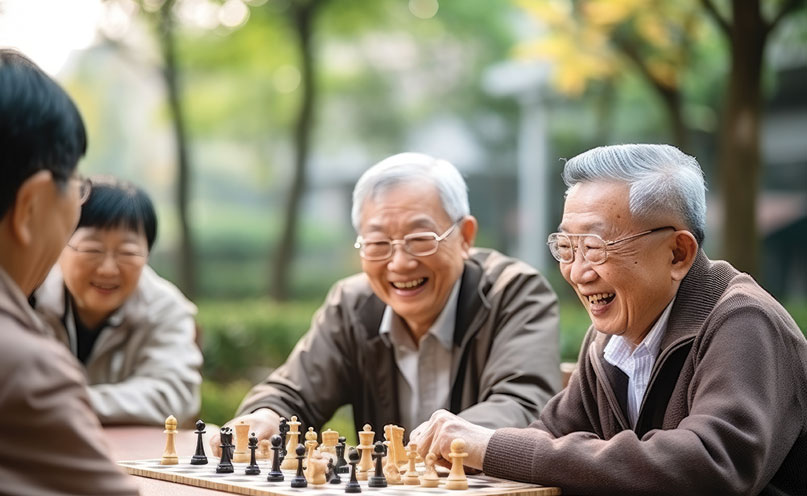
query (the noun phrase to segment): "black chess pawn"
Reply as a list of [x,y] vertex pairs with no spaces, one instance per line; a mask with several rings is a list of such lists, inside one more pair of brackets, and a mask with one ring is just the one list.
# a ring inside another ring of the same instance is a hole
[[289,432],[290,428],[285,417],[281,417],[280,419],[278,431],[281,437],[281,445],[280,460],[281,464],[287,453],[286,449],[287,437],[287,433]]
[[271,448],[273,452],[273,457],[272,468],[267,477],[267,481],[272,482],[279,482],[284,480],[284,475],[280,469],[282,449],[281,444],[282,440],[280,435],[275,434],[270,438]]
[[327,479],[330,484],[341,484],[341,479],[339,475],[336,471],[336,469],[332,459],[329,458],[327,467],[328,469],[327,475]]
[[337,459],[335,465],[336,473],[342,473],[346,474],[349,473],[349,466],[344,456],[345,455],[346,441],[346,437],[339,437],[338,442],[335,448],[336,455]]
[[221,428],[220,435],[221,443],[220,445],[222,453],[220,462],[216,469],[216,473],[233,473],[234,470],[231,459],[232,437],[232,430],[228,427]]
[[307,487],[307,481],[304,474],[303,469],[303,461],[305,457],[306,447],[302,444],[298,444],[298,445],[295,451],[297,460],[297,471],[295,477],[292,478],[291,483],[291,488],[303,488]]
[[385,455],[385,447],[381,441],[377,441],[374,448],[374,452],[372,455],[376,462],[375,470],[375,474],[369,478],[368,487],[377,488],[382,488],[387,487],[387,481],[383,473],[382,459]]
[[256,475],[260,474],[260,469],[256,461],[256,453],[258,442],[258,440],[253,431],[248,440],[248,448],[251,452],[250,463],[245,470],[245,475]]
[[197,434],[197,440],[196,451],[192,458],[190,463],[193,465],[204,465],[208,463],[208,460],[205,454],[204,447],[203,439],[203,435],[206,431],[205,430],[206,425],[201,419],[196,421],[196,429],[195,434]]
[[360,456],[358,452],[355,448],[351,448],[348,455],[350,467],[350,479],[345,488],[345,493],[362,493],[361,487],[357,479],[356,472],[356,466],[359,462]]

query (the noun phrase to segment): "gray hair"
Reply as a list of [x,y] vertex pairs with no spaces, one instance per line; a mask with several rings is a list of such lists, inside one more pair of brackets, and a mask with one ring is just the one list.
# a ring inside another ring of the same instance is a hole
[[633,217],[647,217],[656,214],[673,212],[682,220],[701,246],[705,236],[706,201],[705,197],[706,187],[701,167],[695,158],[685,154],[674,146],[647,144],[627,144],[594,148],[566,161],[562,176],[565,183],[570,190],[577,183],[601,180],[625,182],[630,185],[629,208]]
[[362,174],[354,188],[351,218],[354,229],[359,233],[362,208],[366,200],[375,198],[392,188],[406,182],[417,182],[428,181],[436,187],[446,214],[455,222],[470,214],[469,204],[466,184],[461,174],[450,162],[419,153],[400,153],[387,158],[374,165]]

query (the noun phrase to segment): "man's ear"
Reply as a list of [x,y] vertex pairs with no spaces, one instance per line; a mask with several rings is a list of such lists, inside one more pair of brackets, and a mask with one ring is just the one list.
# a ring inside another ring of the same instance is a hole
[[44,203],[52,193],[53,183],[52,173],[47,170],[41,170],[26,179],[18,189],[15,200],[11,207],[11,232],[15,239],[23,246],[30,246],[34,240],[34,236],[39,218],[44,211]]
[[462,219],[459,226],[462,239],[463,254],[467,259],[470,249],[473,245],[478,228],[478,222],[473,216],[469,215]]
[[697,242],[692,233],[686,230],[679,230],[674,233],[672,252],[672,258],[671,273],[674,280],[679,281],[683,279],[690,269],[697,255],[699,247]]

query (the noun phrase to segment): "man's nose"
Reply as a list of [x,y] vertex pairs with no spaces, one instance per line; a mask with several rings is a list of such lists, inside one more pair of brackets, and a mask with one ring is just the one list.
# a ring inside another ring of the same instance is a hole
[[393,271],[411,268],[411,267],[417,263],[414,256],[409,253],[404,249],[404,245],[401,243],[394,243],[391,248],[392,250],[392,255],[388,262],[388,268]]

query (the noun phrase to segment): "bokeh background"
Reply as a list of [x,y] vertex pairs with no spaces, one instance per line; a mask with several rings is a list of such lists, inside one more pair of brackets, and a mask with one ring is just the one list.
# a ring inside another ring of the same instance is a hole
[[[563,204],[562,160],[604,143],[671,142],[699,159],[707,177],[709,210],[706,252],[749,272],[788,307],[804,331],[807,325],[807,1],[795,0],[0,0],[0,46],[17,46],[61,82],[76,101],[88,126],[90,147],[80,167],[85,174],[111,174],[134,181],[150,193],[158,206],[159,234],[150,264],[197,302],[206,362],[202,417],[217,424],[228,420],[247,388],[284,360],[334,280],[360,270],[349,218],[351,188],[362,171],[382,158],[403,151],[425,152],[454,162],[468,181],[472,213],[481,221],[477,243],[520,257],[545,271],[562,299],[562,358],[575,360],[588,319],[543,244],[559,222]],[[350,423],[341,411],[333,423],[344,431]]]

